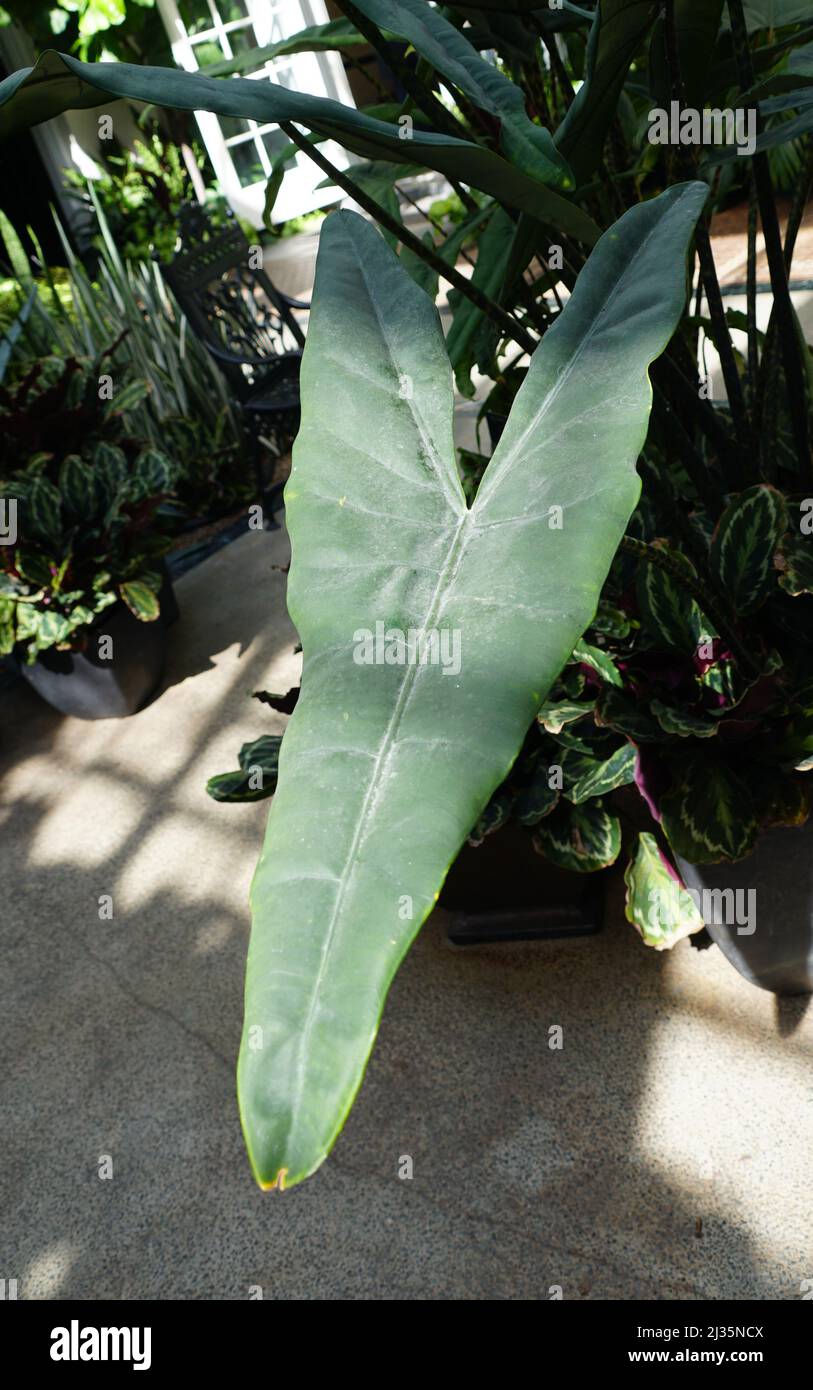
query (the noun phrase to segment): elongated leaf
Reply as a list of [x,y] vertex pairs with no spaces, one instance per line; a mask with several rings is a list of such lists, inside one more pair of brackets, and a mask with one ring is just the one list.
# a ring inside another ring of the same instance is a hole
[[[490,322],[486,323],[484,313],[469,299],[453,289],[448,296],[453,315],[447,338],[447,349],[455,374],[458,389],[465,397],[473,397],[475,389],[471,379],[472,368],[477,365],[484,369],[488,364],[485,359],[494,356],[500,332]],[[489,220],[478,243],[478,254],[471,281],[491,299],[499,301],[515,229],[511,217],[498,207]]]
[[588,180],[600,163],[606,135],[615,113],[631,61],[654,20],[660,7],[656,0],[599,0],[589,36],[584,80],[565,118],[555,134],[556,145],[567,158],[580,185]]
[[[695,0],[674,0],[673,15],[680,70],[686,106],[702,110],[716,42],[725,5],[725,0],[702,0],[701,5]],[[656,22],[650,44],[650,83],[653,99],[661,107],[668,108],[673,95],[666,51],[665,21],[662,15]]]
[[[392,975],[436,899],[451,860],[513,763],[533,716],[595,610],[599,591],[641,488],[634,464],[645,437],[651,394],[646,368],[671,335],[685,299],[685,245],[708,190],[687,183],[632,211],[603,237],[560,317],[541,342],[471,508],[467,506],[454,461],[451,370],[436,311],[371,225],[351,213],[331,213],[323,227],[302,377],[302,422],[285,497],[292,548],[288,603],[303,646],[303,687],[280,751],[280,779],[252,892],[253,922],[237,1090],[252,1168],[263,1187],[298,1183],[321,1163],[340,1130],[362,1077]],[[547,511],[552,502],[563,507],[564,527],[550,530]],[[605,851],[615,834],[604,826]]]
[[639,932],[645,944],[657,950],[669,949],[685,936],[695,933],[704,927],[704,919],[694,901],[660,850],[654,835],[644,832],[639,835],[635,853],[625,872],[626,896],[626,916]]
[[628,743],[615,750],[606,760],[597,763],[595,767],[585,771],[567,793],[569,799],[573,804],[578,805],[594,797],[607,795],[612,791],[633,781],[635,772],[636,752],[632,744]]
[[787,526],[787,509],[781,493],[770,485],[761,484],[747,489],[734,498],[721,517],[711,549],[711,563],[722,588],[738,611],[742,613],[752,612],[761,605],[775,586],[774,555]]
[[526,112],[524,93],[493,64],[484,60],[462,32],[423,0],[354,0],[355,7],[380,28],[398,34],[479,108],[499,120],[499,144],[513,164],[535,178],[566,190],[575,187],[572,171],[547,130],[531,121]]
[[307,27],[270,45],[249,48],[233,58],[205,65],[202,70],[209,76],[224,76],[254,71],[276,58],[305,52],[326,52],[366,46],[368,41],[346,18],[342,17]]
[[415,123],[409,142],[398,128],[327,98],[305,95],[269,81],[246,78],[214,78],[174,69],[117,63],[90,64],[51,50],[41,55],[35,67],[20,70],[0,83],[0,139],[68,110],[92,107],[117,96],[188,111],[207,110],[220,115],[256,120],[261,124],[292,121],[336,141],[365,159],[403,162],[406,157],[491,194],[500,201],[525,211],[590,245],[596,240],[599,230],[589,216],[562,194],[519,169],[493,151],[467,141],[423,130]]

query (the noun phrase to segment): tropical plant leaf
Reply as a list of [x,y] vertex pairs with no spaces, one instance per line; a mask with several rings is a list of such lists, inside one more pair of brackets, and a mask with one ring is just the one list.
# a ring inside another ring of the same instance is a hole
[[563,869],[583,873],[595,872],[610,866],[617,859],[621,846],[621,832],[619,819],[605,809],[600,800],[591,800],[582,805],[576,806],[563,802],[538,826],[533,835],[534,847],[550,862]]
[[573,661],[585,664],[602,677],[605,682],[612,685],[619,686],[623,684],[622,678],[614,661],[608,653],[599,648],[580,639],[574,648],[572,656]]
[[598,0],[588,42],[584,80],[554,138],[557,146],[568,160],[579,184],[585,183],[596,170],[601,160],[606,135],[615,113],[631,62],[661,7],[655,0]]
[[[685,299],[685,249],[708,188],[687,183],[631,211],[600,241],[563,311],[540,344],[471,507],[467,506],[455,465],[451,370],[436,311],[371,225],[350,212],[329,214],[322,231],[311,317],[301,374],[302,420],[285,497],[292,548],[288,604],[304,648],[301,695],[286,731],[280,758],[280,779],[252,892],[253,922],[237,1090],[252,1168],[263,1187],[294,1185],[320,1165],[340,1130],[363,1075],[389,985],[406,950],[434,904],[451,860],[509,770],[542,700],[596,609],[600,589],[641,488],[634,464],[645,437],[651,394],[646,368],[670,337]],[[617,823],[593,803],[575,811],[595,845],[588,862],[606,861],[619,835]],[[447,639],[447,660],[420,660],[412,635]],[[563,506],[564,529],[548,528],[548,505]]]
[[679,940],[702,929],[704,920],[693,899],[660,849],[654,836],[643,831],[638,837],[636,850],[625,872],[627,918],[636,928],[645,944],[657,950],[671,949]]
[[769,484],[759,484],[744,491],[732,500],[721,517],[711,548],[710,562],[721,587],[739,613],[751,613],[763,603],[777,583],[773,558],[788,524],[787,509],[782,494]]
[[565,190],[572,189],[575,183],[571,169],[549,132],[528,118],[523,92],[495,65],[484,60],[462,32],[423,0],[354,0],[355,7],[381,29],[393,32],[412,45],[432,66],[481,110],[488,113],[499,122],[499,140],[505,155],[515,166],[540,181]]
[[636,761],[636,750],[630,742],[618,747],[604,762],[597,762],[595,767],[586,770],[567,791],[567,797],[574,804],[578,805],[592,798],[606,795],[618,788],[634,781]]
[[[455,373],[458,389],[463,396],[470,398],[475,394],[470,374],[475,365],[485,366],[481,349],[481,330],[485,327],[488,334],[489,355],[493,357],[500,331],[484,323],[484,314],[471,300],[455,290],[451,290],[448,297],[453,316],[446,340],[446,347]],[[490,218],[479,240],[477,259],[471,281],[492,300],[500,301],[507,264],[515,232],[514,224],[506,212],[497,208]]]
[[560,733],[564,725],[578,720],[592,713],[595,702],[585,703],[566,700],[556,700],[543,704],[537,713],[537,720],[547,731],[553,734]]
[[794,597],[804,593],[813,593],[813,536],[790,533],[783,538],[779,553],[774,558],[774,564],[780,571],[778,582],[781,587]]
[[26,529],[46,542],[54,543],[58,541],[62,532],[60,497],[58,490],[44,476],[37,476],[27,490],[24,507]]
[[239,770],[214,776],[207,781],[206,788],[208,794],[216,801],[232,803],[262,800],[272,796],[276,789],[278,773],[279,751],[283,736],[273,735],[265,735],[243,745],[238,756]]
[[255,70],[279,57],[306,52],[326,52],[366,46],[368,41],[346,18],[342,17],[324,23],[308,26],[294,34],[272,44],[259,47],[252,47],[232,58],[206,65],[201,70],[211,77],[229,76]]
[[78,455],[67,455],[61,464],[59,474],[59,490],[62,504],[67,514],[75,520],[88,521],[95,513],[98,503],[94,474],[90,466]]
[[[673,17],[683,91],[686,107],[702,110],[705,104],[706,89],[726,0],[705,0],[699,5],[696,0],[674,0]],[[650,83],[653,99],[657,105],[667,108],[673,96],[666,51],[665,22],[662,14],[655,23],[650,43]]]
[[556,784],[556,779],[551,776],[552,766],[547,760],[539,759],[536,764],[530,781],[517,796],[512,809],[513,816],[522,824],[528,826],[536,825],[539,821],[552,812],[559,800],[560,792]]
[[741,859],[753,848],[757,832],[757,822],[751,797],[746,786],[726,764],[707,758],[692,758],[681,771],[678,783],[661,801],[662,825],[674,852],[692,864]]
[[[68,110],[92,107],[116,98],[150,102],[171,109],[212,111],[219,115],[256,120],[259,124],[294,122],[337,142],[364,159],[404,162],[406,143],[398,126],[377,120],[331,99],[304,94],[268,81],[245,78],[214,78],[181,70],[120,63],[90,64],[52,50],[43,53],[33,68],[22,69],[0,82],[0,140]],[[468,141],[421,129],[415,122],[407,148],[411,159],[492,195],[498,201],[524,211],[592,246],[600,231],[585,211],[560,193],[522,171],[494,151]]]
[[[694,599],[676,577],[655,563],[641,563],[638,574],[637,591],[642,620],[650,633],[665,646],[690,654],[694,653],[703,639],[717,635]],[[683,557],[661,544],[660,549],[679,562]]]
[[118,585],[118,591],[122,599],[134,617],[143,622],[153,622],[160,616],[160,604],[157,592],[147,583],[142,580],[131,580]]
[[712,720],[695,714],[682,706],[669,706],[658,700],[651,700],[650,708],[664,732],[670,735],[680,737],[711,737],[719,731],[720,725],[719,720]]

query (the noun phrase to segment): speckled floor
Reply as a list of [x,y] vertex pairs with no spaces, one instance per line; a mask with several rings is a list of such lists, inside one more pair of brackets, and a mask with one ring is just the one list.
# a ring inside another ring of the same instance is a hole
[[[604,935],[584,941],[456,950],[447,945],[440,914],[428,925],[395,984],[367,1080],[335,1153],[309,1183],[287,1194],[262,1194],[253,1187],[242,1150],[233,1085],[247,927],[246,893],[265,818],[264,806],[216,806],[203,793],[206,776],[231,767],[240,742],[276,727],[276,717],[248,698],[260,686],[284,690],[297,665],[283,602],[284,536],[249,534],[182,579],[167,688],[151,707],[128,721],[85,724],[59,718],[24,688],[1,697],[2,881],[0,1272],[27,1298],[249,1298],[259,1285],[267,1299],[547,1299],[558,1285],[567,1299],[795,1299],[813,1271],[813,1088],[810,1080],[813,1015],[801,1001],[782,1004],[743,983],[715,950],[697,952],[686,942],[660,957],[642,948],[615,900]],[[113,895],[113,920],[98,919],[101,894]],[[547,1046],[552,1024],[564,1029],[562,1050]]]

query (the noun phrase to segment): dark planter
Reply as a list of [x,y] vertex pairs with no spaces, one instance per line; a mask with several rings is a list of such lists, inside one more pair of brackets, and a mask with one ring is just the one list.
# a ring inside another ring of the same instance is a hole
[[[788,995],[813,992],[813,822],[801,827],[776,827],[763,832],[752,855],[734,864],[692,865],[676,857],[677,867],[687,887],[700,895],[705,890],[732,890],[740,899],[695,899],[704,916],[708,932],[730,962],[748,982],[775,993]],[[751,919],[748,923],[749,889],[754,895],[751,899]]]
[[[164,672],[167,646],[167,627],[178,618],[177,604],[170,579],[166,573],[161,593],[161,616],[148,624],[137,620],[123,603],[119,602],[103,613],[91,629],[92,636],[86,652],[46,650],[32,666],[20,662],[20,673],[50,705],[64,714],[88,720],[124,717],[142,708],[156,692]],[[102,634],[113,639],[113,656],[111,660],[99,659],[97,639]]]
[[451,867],[437,905],[453,914],[448,936],[456,944],[555,938],[594,934],[602,928],[606,871],[585,875],[566,872],[548,863],[533,849],[530,833],[511,823],[490,836],[476,848],[466,844]]

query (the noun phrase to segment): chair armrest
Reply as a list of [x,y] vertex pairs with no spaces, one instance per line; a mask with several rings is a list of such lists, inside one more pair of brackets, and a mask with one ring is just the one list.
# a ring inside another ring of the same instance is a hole
[[299,300],[278,291],[281,297],[289,308],[304,310],[311,310],[311,302]]

